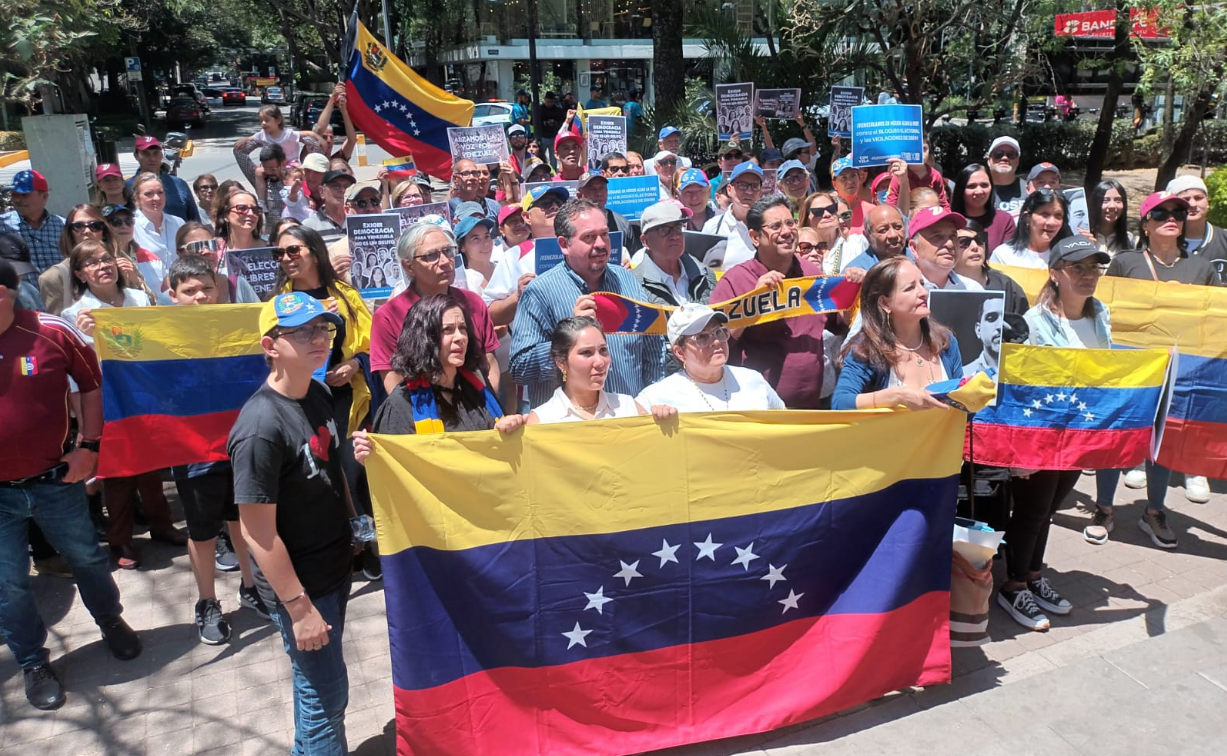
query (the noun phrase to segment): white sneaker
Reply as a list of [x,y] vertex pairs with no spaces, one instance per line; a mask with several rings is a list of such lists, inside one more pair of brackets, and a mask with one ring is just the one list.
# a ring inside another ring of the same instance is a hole
[[1147,486],[1147,476],[1144,469],[1136,469],[1125,472],[1124,479],[1125,486],[1131,489],[1145,489]]
[[1186,476],[1185,483],[1185,493],[1186,497],[1190,502],[1199,503],[1207,503],[1210,498],[1210,490],[1207,478],[1203,476],[1191,476]]

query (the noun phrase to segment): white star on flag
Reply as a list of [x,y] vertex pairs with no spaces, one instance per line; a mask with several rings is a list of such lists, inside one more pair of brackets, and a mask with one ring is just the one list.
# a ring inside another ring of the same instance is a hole
[[1090,414],[1089,412],[1085,414],[1085,419],[1089,422],[1094,420],[1095,416],[1091,413]]
[[413,133],[414,133],[415,136],[420,136],[421,132],[420,131],[415,129]]
[[759,579],[770,581],[769,588],[773,588],[776,582],[788,580],[781,574],[787,566],[786,564],[778,568],[773,565],[769,564],[769,570],[768,574]]
[[625,581],[625,585],[628,586],[633,578],[644,576],[636,570],[640,561],[638,559],[630,565],[620,560],[621,570],[613,575],[616,577],[622,577]]
[[591,630],[583,630],[577,621],[572,631],[560,633],[569,640],[568,649],[578,644],[587,648],[585,637],[593,631]]
[[1053,400],[1053,396],[1052,394],[1048,394],[1045,399],[1046,403],[1052,404]]
[[671,562],[677,563],[680,561],[676,558],[675,553],[681,544],[670,546],[665,539],[662,539],[662,547],[659,551],[651,553],[660,559],[660,566],[663,568],[666,563]]
[[781,614],[785,613],[790,609],[798,609],[798,599],[805,595],[805,593],[797,594],[792,590],[790,588],[789,596],[784,599],[777,602],[785,606]]
[[1075,393],[1071,392],[1069,399],[1070,403],[1074,403],[1078,401],[1077,395]]
[[1031,417],[1032,413],[1032,409],[1028,408],[1027,408],[1023,410],[1023,413],[1024,417]]
[[383,107],[379,104],[378,104],[374,106],[373,110],[375,113],[379,113],[382,108]]
[[1079,402],[1078,407],[1079,411],[1085,412],[1087,409],[1087,404],[1084,402]]
[[712,540],[712,534],[709,533],[705,542],[694,542],[694,545],[699,549],[699,553],[695,560],[697,561],[705,557],[710,558],[713,562],[715,561],[714,554],[717,548],[723,545],[722,543],[714,543]]
[[603,586],[601,586],[596,593],[591,593],[583,592],[588,599],[588,603],[584,610],[592,609],[596,609],[599,614],[603,614],[603,605],[614,600],[603,596]]
[[383,101],[382,106],[382,107],[386,109],[393,106],[389,101]]
[[752,542],[744,549],[734,547],[738,554],[737,558],[733,560],[731,564],[742,564],[745,571],[748,571],[749,562],[760,557],[754,554],[752,550],[754,543]]
[[1066,399],[1066,395],[1063,393],[1057,393],[1056,397],[1058,401],[1063,401]]
[[1041,409],[1042,405],[1041,401],[1037,399],[1033,401],[1033,408],[1036,409]]

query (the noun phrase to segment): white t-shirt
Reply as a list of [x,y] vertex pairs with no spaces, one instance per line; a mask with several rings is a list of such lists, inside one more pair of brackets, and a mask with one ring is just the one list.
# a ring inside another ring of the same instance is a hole
[[992,264],[1038,269],[1047,269],[1048,263],[1049,251],[1038,252],[1028,248],[1021,251],[1017,251],[1007,243],[1003,243],[993,250],[990,260]]
[[[114,306],[102,301],[87,289],[81,298],[61,312],[61,317],[75,326],[77,315],[84,310],[111,308]],[[124,300],[123,307],[145,307],[151,304],[147,295],[139,289],[123,288]],[[92,345],[95,340],[90,336],[82,333],[83,338]]]
[[520,245],[505,249],[482,293],[483,301],[487,304],[507,298],[518,289],[518,282],[523,274],[535,272],[535,246],[528,243],[527,252],[522,252]]
[[751,369],[725,365],[722,380],[712,384],[695,382],[682,370],[646,387],[636,398],[640,405],[648,408],[654,405],[665,405],[675,407],[680,412],[744,411],[785,409],[785,404],[761,374]]
[[[300,132],[287,126],[282,129],[281,137],[275,139],[262,129],[257,130],[252,138],[253,142],[263,145],[279,144],[285,153],[287,162],[299,161],[301,151]],[[255,157],[258,161],[258,150]]]
[[150,219],[138,210],[135,215],[134,239],[139,247],[146,249],[159,257],[168,271],[178,257],[175,241],[176,236],[180,228],[185,224],[184,220],[163,211],[163,221],[161,229],[157,228]]
[[[589,419],[581,416],[575,406],[565,394],[562,387],[558,387],[548,401],[533,410],[541,423],[579,422]],[[602,390],[595,410],[591,419],[602,419],[637,416],[640,414],[634,398],[629,395],[613,393]]]

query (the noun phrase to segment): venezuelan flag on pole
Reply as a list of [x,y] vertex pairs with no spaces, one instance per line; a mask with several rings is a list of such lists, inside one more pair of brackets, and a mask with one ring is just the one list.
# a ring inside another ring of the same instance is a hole
[[1002,347],[997,403],[978,412],[971,425],[971,458],[978,464],[1034,469],[1063,470],[1128,468],[1147,459],[1170,357],[1166,350],[1120,350],[1076,349],[1007,344]]
[[241,305],[131,308],[109,308],[96,310],[95,344],[101,361],[103,380],[104,425],[97,472],[100,477],[128,476],[180,464],[227,460],[226,439],[243,404],[267,378],[268,372],[258,335],[259,304]]
[[378,41],[358,19],[356,10],[350,21],[351,40],[346,85],[348,110],[356,128],[392,155],[414,155],[419,170],[440,179],[450,180],[453,165],[446,128],[470,126],[474,109],[473,101],[460,99],[435,86],[415,72]]
[[956,412],[684,414],[667,430],[648,417],[530,427],[507,438],[495,432],[374,437],[375,452],[367,461],[383,568],[396,712],[398,754],[524,755],[550,754],[624,754],[767,730],[841,710],[903,687],[949,682],[951,672],[948,628],[953,518],[966,415]]

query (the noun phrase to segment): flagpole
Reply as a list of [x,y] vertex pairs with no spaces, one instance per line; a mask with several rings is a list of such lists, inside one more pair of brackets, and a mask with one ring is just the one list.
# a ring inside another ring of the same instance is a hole
[[390,29],[390,20],[388,0],[382,0],[382,16],[385,39],[385,46],[391,50],[396,51]]
[[[533,136],[537,139],[541,138],[540,98],[541,76],[536,47],[537,21],[537,9],[536,0],[527,0],[527,37],[529,50],[531,98],[532,102],[530,115],[533,129]],[[541,147],[552,155],[552,145],[541,144]]]

